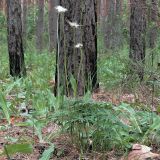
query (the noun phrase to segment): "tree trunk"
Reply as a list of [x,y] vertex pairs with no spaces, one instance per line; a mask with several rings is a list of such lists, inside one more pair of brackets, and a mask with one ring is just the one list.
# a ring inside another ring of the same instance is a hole
[[6,0],[1,0],[0,4],[1,2],[0,6],[1,4],[1,9],[0,10],[2,10],[5,16],[6,14],[7,16],[7,5],[6,7],[7,3],[6,5]]
[[50,0],[48,1],[49,15],[49,51],[52,52],[54,48],[55,50],[56,48],[57,43],[56,45],[56,43],[57,23],[57,16],[58,14],[56,13],[55,6],[59,5],[58,4],[58,0],[52,1],[54,0]]
[[43,48],[43,39],[44,25],[44,0],[37,0],[38,8],[38,13],[37,18],[38,16],[37,20],[36,35],[36,47],[38,52],[42,52]]
[[145,53],[145,46],[146,28],[146,0],[131,0],[131,9],[130,26],[130,52],[129,56],[132,62],[132,69],[131,67],[132,72],[137,73],[139,76],[140,80],[143,80],[144,72]]
[[116,0],[115,12],[114,27],[114,36],[113,34],[114,38],[114,42],[115,48],[118,48],[122,46],[123,44],[123,40],[122,31],[123,23],[121,18],[122,14],[122,0]]
[[103,27],[105,37],[104,38],[104,42],[107,49],[113,49],[118,48],[122,46],[123,39],[122,34],[122,21],[121,17],[122,5],[122,0],[105,0],[107,5],[106,9],[108,12],[108,14],[106,16]]
[[11,76],[16,77],[20,77],[26,74],[25,64],[24,61],[24,56],[22,40],[22,29],[21,12],[21,4],[20,0],[7,0],[7,20],[8,38],[8,46],[9,56],[10,68],[10,72]]
[[27,44],[25,43],[26,41],[25,42],[26,37],[27,23],[27,7],[28,5],[27,0],[22,0],[22,28],[23,38],[24,46]]
[[[60,5],[68,9],[68,10],[65,14],[60,13],[59,20],[59,30],[57,55],[56,66],[56,75],[55,77],[56,83],[55,87],[56,93],[61,93],[57,90],[62,89],[62,94],[69,96],[78,95],[80,96],[85,94],[88,89],[94,89],[97,85],[97,43],[96,24],[97,20],[96,11],[96,0],[80,0],[82,1],[72,0],[68,1],[64,0],[60,0]],[[76,28],[71,26],[68,22],[76,22],[82,26]],[[81,45],[77,46],[78,48],[74,47],[78,43],[83,44],[83,48]]]
[[111,49],[115,48],[114,45],[114,38],[113,40],[114,36],[114,24],[113,26],[115,15],[115,0],[107,0],[108,2],[108,12],[107,17],[106,19],[104,29],[105,27],[105,34],[104,41],[106,48]]
[[158,12],[158,0],[151,0],[149,15],[149,21],[150,25],[149,34],[149,46],[150,48],[154,48],[156,44],[157,34],[157,28]]
[[106,17],[108,13],[109,5],[109,1],[107,0],[101,0],[99,1],[100,5],[100,13],[99,13],[101,18],[104,17]]
[[1,0],[0,3],[0,11],[3,10],[3,0]]

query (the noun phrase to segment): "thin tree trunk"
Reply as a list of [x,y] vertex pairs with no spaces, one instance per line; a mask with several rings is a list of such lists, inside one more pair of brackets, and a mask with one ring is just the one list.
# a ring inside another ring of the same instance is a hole
[[144,70],[145,54],[145,50],[146,44],[145,46],[146,28],[146,0],[131,0],[131,9],[130,26],[130,52],[129,56],[133,64],[132,65],[132,72],[137,73],[139,76],[140,80],[143,80],[144,74]]
[[6,1],[8,0],[1,0],[2,10],[5,16],[6,14],[7,16],[7,5]]
[[[60,0],[60,5],[61,5],[69,10],[65,14],[60,14],[59,21],[59,37],[57,55],[56,78],[56,83],[55,88],[57,93],[59,89],[63,89],[63,94],[68,96],[79,95],[84,95],[87,89],[92,89],[96,87],[97,83],[97,43],[96,24],[97,20],[96,11],[96,4],[95,0],[80,0],[82,1],[72,0],[68,1],[64,0]],[[76,22],[82,26],[77,28],[70,26],[69,22]],[[76,43],[82,43],[84,47],[75,48]]]
[[122,12],[122,0],[116,0],[116,4],[115,8],[116,8],[115,12],[114,27],[114,36],[113,34],[114,38],[114,42],[115,48],[117,48],[121,47],[123,43],[122,28],[122,18],[121,20]]
[[20,0],[7,0],[7,20],[8,38],[8,46],[9,56],[10,68],[10,72],[11,76],[16,77],[20,77],[25,75],[26,73],[25,65],[24,60],[24,56],[22,40],[22,29],[21,12],[21,4]]
[[100,0],[99,4],[100,2],[100,17],[106,17],[108,13],[109,6],[108,2],[110,1],[107,0]]
[[0,11],[3,10],[3,0],[1,0],[0,3]]
[[118,48],[122,46],[123,39],[122,34],[122,22],[121,18],[122,4],[122,0],[105,0],[106,4],[106,10],[108,10],[108,14],[106,15],[103,27],[105,37],[104,38],[105,45],[107,49],[113,49]]
[[43,39],[44,25],[44,0],[37,0],[38,8],[38,13],[37,18],[38,16],[37,20],[36,35],[36,47],[38,52],[42,52],[43,48]]
[[55,9],[56,8],[54,7],[58,5],[58,0],[53,0],[55,1],[51,0],[48,0],[49,16],[49,51],[52,52],[55,48],[56,50],[56,45],[57,45],[56,41],[57,25],[57,15],[58,15]]
[[149,19],[150,26],[149,33],[149,46],[150,48],[154,48],[156,44],[157,34],[157,29],[158,13],[158,0],[151,0],[150,8]]
[[113,40],[114,36],[114,27],[115,27],[113,23],[114,23],[115,13],[115,0],[108,0],[108,13],[105,23],[105,28],[104,26],[105,30],[105,35],[104,40],[106,48],[110,49],[115,48],[114,43],[114,38]]

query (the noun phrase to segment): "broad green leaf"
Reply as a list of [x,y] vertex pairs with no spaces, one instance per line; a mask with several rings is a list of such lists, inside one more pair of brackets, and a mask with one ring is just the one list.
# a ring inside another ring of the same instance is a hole
[[9,108],[8,108],[6,100],[3,94],[1,92],[0,95],[0,106],[2,109],[6,119],[7,119],[7,120],[10,125],[10,119]]
[[6,145],[6,150],[5,152],[5,149],[0,155],[1,156],[6,154],[6,152],[7,150],[7,154],[9,155],[12,155],[17,153],[21,153],[26,154],[34,152],[33,151],[33,146],[30,144],[26,144],[28,143],[24,144],[12,144]]
[[51,157],[52,151],[53,153],[55,149],[55,145],[53,143],[48,149],[43,152],[42,157],[38,160],[50,160],[50,155]]
[[15,126],[24,127],[33,126],[33,121],[32,123],[28,122],[22,122],[18,123],[15,123]]

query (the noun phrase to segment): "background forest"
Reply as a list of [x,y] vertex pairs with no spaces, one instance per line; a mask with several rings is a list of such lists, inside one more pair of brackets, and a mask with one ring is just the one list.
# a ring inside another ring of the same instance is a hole
[[0,160],[9,160],[13,159],[34,160],[64,159],[73,160],[79,159],[84,160],[91,159],[104,160],[102,159],[115,160],[160,159],[160,119],[159,115],[160,111],[160,25],[160,2],[156,0],[85,0],[79,1],[75,0],[0,0]]

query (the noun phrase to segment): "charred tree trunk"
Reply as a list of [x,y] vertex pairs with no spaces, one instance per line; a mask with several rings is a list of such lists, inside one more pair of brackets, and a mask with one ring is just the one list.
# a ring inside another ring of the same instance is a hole
[[26,73],[25,65],[24,60],[24,56],[22,40],[22,29],[21,12],[21,4],[20,0],[7,0],[7,20],[8,38],[8,46],[9,56],[10,68],[10,72],[11,76],[16,77],[20,77],[25,75]]
[[59,5],[58,4],[58,0],[54,0],[53,2],[53,0],[49,0],[48,2],[49,14],[49,51],[52,52],[55,48],[56,50],[56,44],[57,46],[56,42],[57,24],[57,16],[58,14],[56,13],[55,6]]
[[38,52],[42,52],[43,48],[43,39],[44,25],[44,0],[37,0],[38,8],[37,22],[36,33],[36,47]]
[[146,47],[145,43],[146,31],[146,1],[144,0],[131,0],[131,9],[130,26],[130,52],[129,56],[132,62],[132,69],[131,67],[132,72],[137,73],[139,76],[140,80],[143,80],[144,74],[145,53],[145,49]]
[[[60,0],[60,5],[68,9],[68,10],[65,14],[60,13],[59,20],[59,29],[57,57],[56,74],[55,78],[56,82],[55,89],[57,94],[59,89],[62,89],[62,93],[68,96],[79,95],[79,96],[84,95],[87,89],[94,89],[97,85],[97,43],[96,24],[97,20],[96,11],[96,0],[80,0],[82,1],[72,0],[68,1],[64,0]],[[75,27],[69,22],[76,22],[81,25],[79,27]],[[81,43],[83,46],[79,45],[75,46],[77,43]]]

